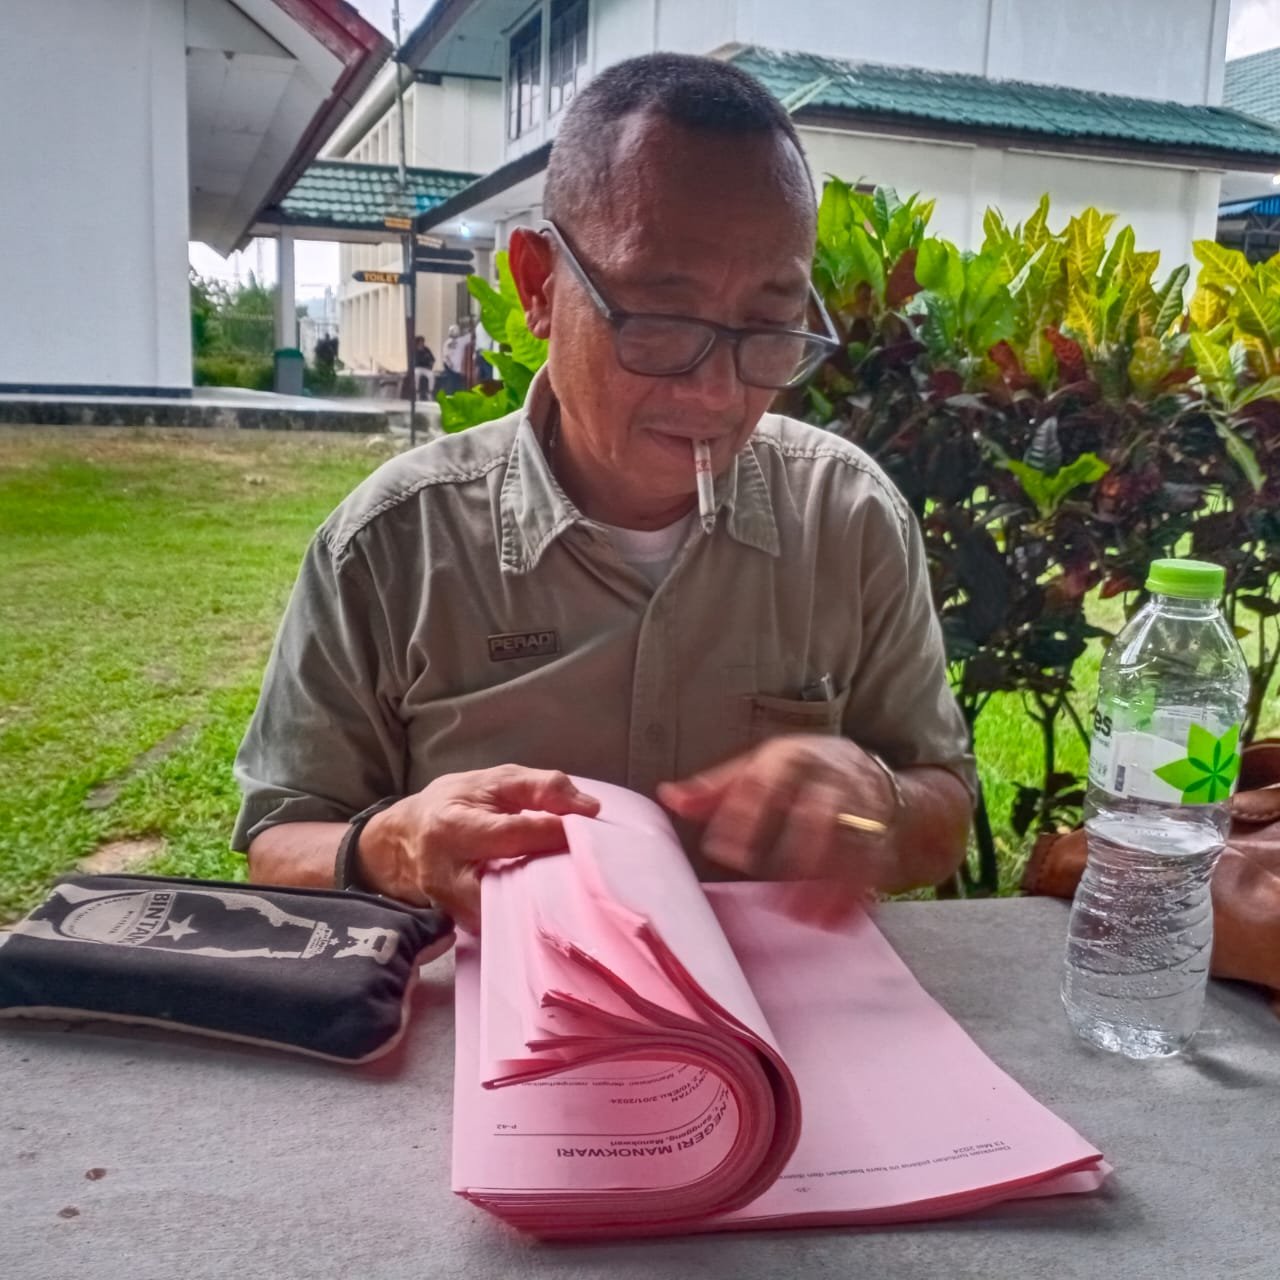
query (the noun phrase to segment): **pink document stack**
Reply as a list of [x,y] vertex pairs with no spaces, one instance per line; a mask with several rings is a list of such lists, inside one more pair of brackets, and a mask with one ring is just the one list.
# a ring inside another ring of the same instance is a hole
[[578,785],[603,801],[600,818],[566,817],[567,853],[503,865],[483,879],[483,942],[465,937],[458,947],[453,1184],[456,1191],[523,1230],[551,1238],[834,1224],[884,1223],[958,1213],[1012,1197],[1093,1190],[1106,1174],[1099,1152],[1007,1077],[922,989],[865,913],[833,932],[793,920],[780,908],[782,886],[766,884],[699,885],[662,810],[629,791],[582,779]]

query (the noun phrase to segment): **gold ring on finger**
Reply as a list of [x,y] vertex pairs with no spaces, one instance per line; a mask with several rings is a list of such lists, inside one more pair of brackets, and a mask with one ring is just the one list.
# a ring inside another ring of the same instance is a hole
[[850,812],[840,812],[835,815],[835,821],[838,826],[867,836],[882,837],[887,833],[887,824],[881,821]]

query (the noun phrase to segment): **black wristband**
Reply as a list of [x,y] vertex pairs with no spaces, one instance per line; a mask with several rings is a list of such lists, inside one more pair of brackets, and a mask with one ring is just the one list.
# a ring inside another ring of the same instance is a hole
[[361,880],[358,864],[358,846],[360,836],[368,822],[375,816],[398,802],[404,797],[385,797],[353,816],[338,846],[334,867],[334,888],[340,890],[352,890],[372,892]]

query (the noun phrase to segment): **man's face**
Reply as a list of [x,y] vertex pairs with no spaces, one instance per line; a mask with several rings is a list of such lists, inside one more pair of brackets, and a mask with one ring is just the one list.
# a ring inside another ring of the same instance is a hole
[[[812,206],[801,159],[788,142],[773,136],[727,137],[687,130],[652,115],[626,120],[612,164],[613,180],[597,206],[564,229],[588,274],[613,306],[624,311],[690,316],[730,326],[800,327],[804,321],[814,232]],[[573,452],[576,470],[607,480],[621,506],[679,504],[695,491],[691,440],[708,439],[715,473],[723,471],[743,446],[776,392],[746,385],[737,377],[732,347],[720,341],[701,365],[685,375],[652,377],[629,373],[617,361],[611,328],[564,263],[557,263],[548,288],[550,315],[550,378],[562,411],[561,437]]]

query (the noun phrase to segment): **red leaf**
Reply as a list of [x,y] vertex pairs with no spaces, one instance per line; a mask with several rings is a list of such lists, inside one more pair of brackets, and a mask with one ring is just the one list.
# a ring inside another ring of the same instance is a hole
[[956,371],[948,369],[939,369],[931,373],[929,379],[929,389],[938,398],[945,399],[962,393],[964,388],[963,380]]
[[1123,573],[1117,573],[1110,576],[1102,583],[1099,594],[1101,598],[1107,599],[1119,594],[1127,593],[1137,590],[1140,584],[1136,578]]
[[1171,370],[1161,378],[1156,388],[1161,390],[1187,382],[1195,376],[1196,372],[1195,368],[1190,366],[1181,366]]
[[922,349],[921,344],[913,338],[884,345],[879,352],[879,358],[882,364],[888,368],[905,366],[911,364],[919,355]]
[[1023,368],[1017,355],[1006,340],[1001,340],[990,349],[989,356],[1000,372],[1003,380],[1007,386],[1014,390],[1026,389],[1034,386],[1034,381]]
[[1064,336],[1055,326],[1047,326],[1044,331],[1045,336],[1053,347],[1059,368],[1060,382],[1072,383],[1085,381],[1088,377],[1087,367],[1083,351],[1077,342]]
[[1046,400],[1046,405],[1055,406],[1066,400],[1077,400],[1092,404],[1101,397],[1101,389],[1095,381],[1091,379],[1061,384]]
[[1045,609],[1049,613],[1069,612],[1095,584],[1097,575],[1089,568],[1070,568],[1047,585],[1045,592]]
[[917,250],[911,247],[903,253],[890,272],[886,281],[886,304],[892,308],[897,308],[920,291],[921,287],[915,276]]

